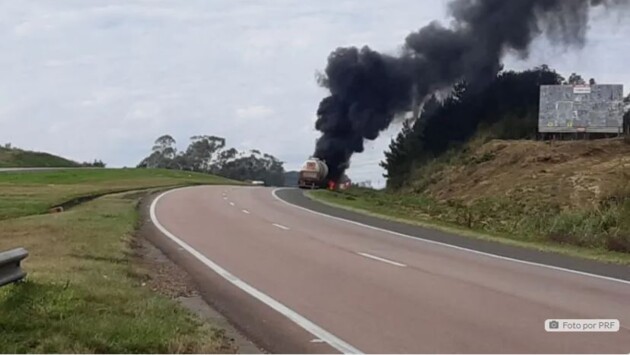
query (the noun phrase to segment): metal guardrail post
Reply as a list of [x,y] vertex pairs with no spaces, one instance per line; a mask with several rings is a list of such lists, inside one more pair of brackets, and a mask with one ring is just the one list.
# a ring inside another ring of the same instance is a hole
[[28,256],[28,251],[23,248],[16,248],[8,251],[0,252],[0,287],[21,280],[26,276],[26,272],[23,271],[20,266],[21,261]]

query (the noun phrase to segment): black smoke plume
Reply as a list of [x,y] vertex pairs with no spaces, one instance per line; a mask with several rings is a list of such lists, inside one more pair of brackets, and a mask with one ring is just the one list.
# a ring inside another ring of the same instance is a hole
[[316,129],[323,133],[316,144],[315,156],[326,161],[329,167],[329,178],[337,181],[348,167],[352,153],[363,152],[365,139],[374,140],[393,120],[395,115],[413,110],[415,104],[421,103],[437,91],[451,88],[457,82],[465,81],[470,88],[482,87],[493,79],[501,69],[501,60],[506,53],[514,53],[523,58],[527,58],[529,46],[534,39],[544,33],[551,41],[568,46],[580,46],[584,44],[590,11],[593,7],[620,8],[630,0],[454,0],[449,3],[448,8],[453,21],[448,28],[435,21],[406,38],[401,54],[397,56],[385,55],[365,47],[359,49],[355,47],[339,48],[330,54],[324,76],[320,80],[320,84],[329,89],[330,95],[321,101],[317,113]]

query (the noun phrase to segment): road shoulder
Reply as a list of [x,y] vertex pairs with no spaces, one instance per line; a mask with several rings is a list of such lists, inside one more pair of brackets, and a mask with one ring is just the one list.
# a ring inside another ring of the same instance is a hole
[[380,218],[372,214],[368,214],[321,202],[308,197],[300,189],[282,188],[274,191],[275,195],[280,199],[294,206],[312,211],[317,213],[387,231],[393,232],[392,237],[396,237],[395,234],[415,238],[433,243],[438,243],[475,252],[508,259],[555,268],[566,269],[573,272],[591,274],[597,276],[630,282],[630,265],[610,264],[554,253],[531,249],[460,235],[439,230]]

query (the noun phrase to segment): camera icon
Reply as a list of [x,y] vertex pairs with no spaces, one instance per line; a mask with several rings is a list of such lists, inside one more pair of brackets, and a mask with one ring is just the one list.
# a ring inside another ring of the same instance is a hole
[[559,328],[559,324],[558,321],[553,320],[549,322],[548,327],[551,329],[557,329]]

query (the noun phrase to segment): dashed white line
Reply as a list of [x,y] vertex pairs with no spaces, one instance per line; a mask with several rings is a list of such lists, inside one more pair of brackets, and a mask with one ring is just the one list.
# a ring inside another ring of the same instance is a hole
[[150,207],[150,217],[155,226],[167,237],[184,249],[209,268],[229,282],[248,294],[262,302],[268,306],[286,317],[316,337],[316,339],[321,339],[340,352],[346,354],[363,354],[360,350],[317,325],[288,307],[248,284],[214,262],[186,243],[162,226],[158,220],[156,214],[156,207],[160,199],[164,196],[176,190],[170,190],[158,196],[152,203]]
[[289,228],[285,226],[275,223],[272,224],[272,225],[278,228],[285,230],[289,230]]
[[246,214],[250,214],[250,212],[248,210],[244,209],[241,211]]
[[223,198],[223,200],[227,200],[228,199],[225,195]]
[[233,202],[228,203],[232,206],[235,206],[235,203]]
[[407,265],[383,258],[369,254],[361,252],[357,252],[357,254],[367,258],[373,259],[379,261],[393,265],[400,267],[406,267]]

